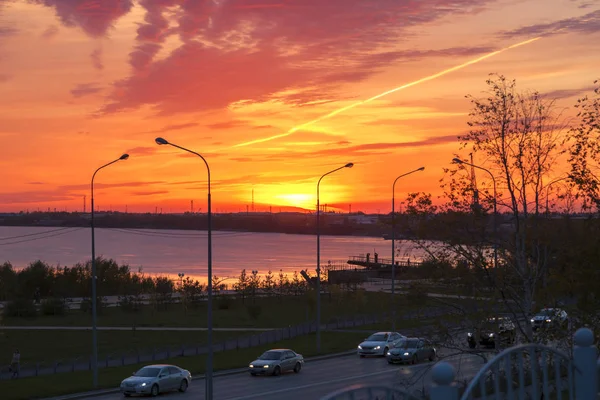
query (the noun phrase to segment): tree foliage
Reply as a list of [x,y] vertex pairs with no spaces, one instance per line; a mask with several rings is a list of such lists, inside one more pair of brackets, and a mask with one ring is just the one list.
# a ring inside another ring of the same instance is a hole
[[600,167],[600,79],[594,82],[595,88],[592,95],[587,95],[579,99],[575,106],[578,111],[578,124],[571,129],[571,134],[569,138],[569,161],[571,166],[571,170],[569,175],[572,180],[578,187],[580,196],[585,200],[587,207],[595,206],[597,210],[600,206],[600,179],[598,175],[598,170]]

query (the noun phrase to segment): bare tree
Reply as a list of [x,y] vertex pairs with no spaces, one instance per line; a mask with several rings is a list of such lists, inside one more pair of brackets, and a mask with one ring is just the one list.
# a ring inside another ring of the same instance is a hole
[[[493,73],[487,81],[488,90],[484,98],[469,96],[472,106],[469,123],[469,132],[458,137],[460,142],[459,153],[454,156],[463,162],[444,170],[446,174],[441,182],[446,201],[439,207],[435,218],[427,217],[432,209],[431,201],[424,193],[408,199],[407,209],[417,216],[417,223],[429,233],[435,232],[442,245],[433,250],[421,239],[421,247],[428,248],[431,257],[438,260],[450,261],[455,265],[466,264],[469,272],[468,276],[481,296],[490,299],[473,302],[481,313],[475,319],[506,309],[524,338],[529,341],[534,340],[529,319],[534,309],[537,288],[547,271],[550,256],[544,233],[547,221],[543,218],[546,191],[544,184],[552,180],[553,167],[563,151],[560,145],[567,131],[565,120],[552,99],[548,99],[534,91],[517,92],[515,81]],[[466,316],[470,311],[462,305],[458,313]],[[494,248],[497,252],[497,266],[494,255]],[[449,304],[453,301],[439,299]],[[475,170],[479,179],[474,179]]]

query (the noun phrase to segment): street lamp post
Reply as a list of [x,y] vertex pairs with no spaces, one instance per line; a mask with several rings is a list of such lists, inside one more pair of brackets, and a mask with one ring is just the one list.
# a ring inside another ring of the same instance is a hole
[[551,186],[555,183],[568,179],[568,176],[564,176],[566,177],[559,178],[552,181],[547,185],[546,196],[546,218],[550,217],[549,216],[549,191]]
[[477,165],[472,164],[457,158],[453,158],[453,163],[460,164],[465,164],[484,171],[488,173],[492,179],[493,183],[493,191],[494,195],[493,204],[493,210],[494,216],[493,220],[494,238],[494,268],[496,269],[498,265],[497,250],[498,233],[497,228],[497,202],[496,185],[496,181],[494,175],[487,169]]
[[205,400],[213,400],[213,340],[212,336],[213,330],[213,317],[212,274],[212,225],[211,202],[211,177],[209,164],[203,156],[196,152],[169,142],[160,136],[154,140],[159,145],[170,145],[177,148],[200,157],[206,166],[208,176],[207,185],[208,189],[207,200],[207,226],[208,234],[207,255],[208,253],[207,278],[207,329],[208,355],[207,360],[205,388]]
[[317,275],[316,284],[317,308],[317,325],[316,329],[317,345],[317,353],[320,353],[321,345],[320,325],[321,323],[321,290],[320,286],[321,281],[320,256],[320,184],[322,179],[326,176],[344,168],[352,168],[354,164],[352,163],[348,163],[343,166],[330,171],[322,175],[318,181],[317,188],[317,211],[316,220],[317,242],[317,266],[316,271]]
[[395,331],[396,311],[394,299],[395,293],[395,186],[398,179],[411,174],[419,171],[423,171],[426,167],[421,167],[417,169],[401,175],[396,178],[393,183],[392,192],[392,234],[391,238],[392,242],[392,266],[391,270],[392,276],[391,288],[392,314],[392,331]]
[[93,382],[93,389],[97,388],[98,384],[98,357],[97,334],[97,302],[96,285],[97,273],[96,268],[95,245],[94,208],[95,210],[94,199],[94,180],[97,173],[102,169],[121,160],[127,160],[130,156],[127,154],[122,154],[119,158],[104,165],[95,170],[91,180],[91,217],[90,222],[92,247],[91,274],[92,318],[92,360]]

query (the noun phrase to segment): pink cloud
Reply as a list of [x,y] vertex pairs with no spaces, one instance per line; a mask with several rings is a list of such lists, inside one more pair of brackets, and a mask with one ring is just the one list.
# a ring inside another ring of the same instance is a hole
[[68,27],[80,27],[88,35],[94,37],[106,36],[108,30],[116,20],[129,12],[133,5],[133,0],[34,0],[35,3],[54,8],[62,24]]
[[90,55],[93,67],[98,70],[103,70],[104,66],[102,60],[102,48],[96,48]]
[[56,25],[52,25],[45,29],[41,36],[44,39],[50,39],[57,35],[59,31],[58,27],[54,26]]
[[75,88],[70,91],[72,95],[76,98],[78,98],[100,92],[103,89],[99,87],[92,83],[85,83],[83,84],[78,84]]
[[[211,0],[144,0],[140,4],[147,12],[137,31],[137,43],[130,55],[131,75],[117,83],[105,106],[99,111],[99,115],[135,109],[144,105],[153,106],[159,115],[218,109],[238,101],[260,102],[271,99],[278,92],[294,89],[300,93],[281,100],[297,104],[315,101],[330,101],[338,97],[332,95],[341,83],[363,80],[393,61],[412,56],[421,57],[453,54],[461,56],[482,52],[484,48],[434,50],[429,54],[413,54],[384,50],[409,28],[454,14],[470,12],[492,0],[464,0],[452,2],[437,0],[425,3],[408,0],[379,0],[375,2],[359,0],[312,0],[294,1],[256,0],[215,2]],[[167,37],[176,34],[184,43],[163,60],[154,59]],[[169,28],[165,9],[177,5],[175,28]],[[296,53],[284,53],[287,47],[296,49]],[[244,47],[238,44],[245,40],[253,44]]]

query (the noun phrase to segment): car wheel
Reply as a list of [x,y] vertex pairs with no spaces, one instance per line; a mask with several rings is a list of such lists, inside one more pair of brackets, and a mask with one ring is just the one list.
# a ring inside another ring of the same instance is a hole
[[254,373],[251,372],[250,374],[251,376],[255,376],[258,374]]
[[389,351],[389,348],[387,347],[385,347],[383,351],[383,354],[381,355],[386,356],[388,351]]
[[181,382],[178,390],[183,393],[184,391],[185,393],[188,387],[188,383],[186,379],[184,379]]
[[413,355],[412,359],[412,363],[413,365],[417,363],[418,361],[417,356],[415,355]]
[[434,361],[436,356],[436,352],[434,351],[433,350],[430,354],[429,359],[430,362],[433,362]]
[[474,349],[476,347],[476,343],[472,342],[469,342],[469,348]]
[[276,366],[273,373],[274,376],[279,376],[281,373],[281,368],[278,366]]
[[128,397],[132,396],[128,393],[124,393],[124,395],[123,393],[124,397]]
[[151,395],[152,397],[156,397],[159,393],[159,388],[157,384],[154,384],[151,389]]
[[296,373],[299,373],[300,372],[302,367],[300,362],[297,362],[295,366],[293,371]]
[[365,358],[365,355],[361,355],[363,354],[359,355],[361,359],[362,358]]
[[393,361],[389,360],[388,361],[387,360],[388,364],[393,364]]

